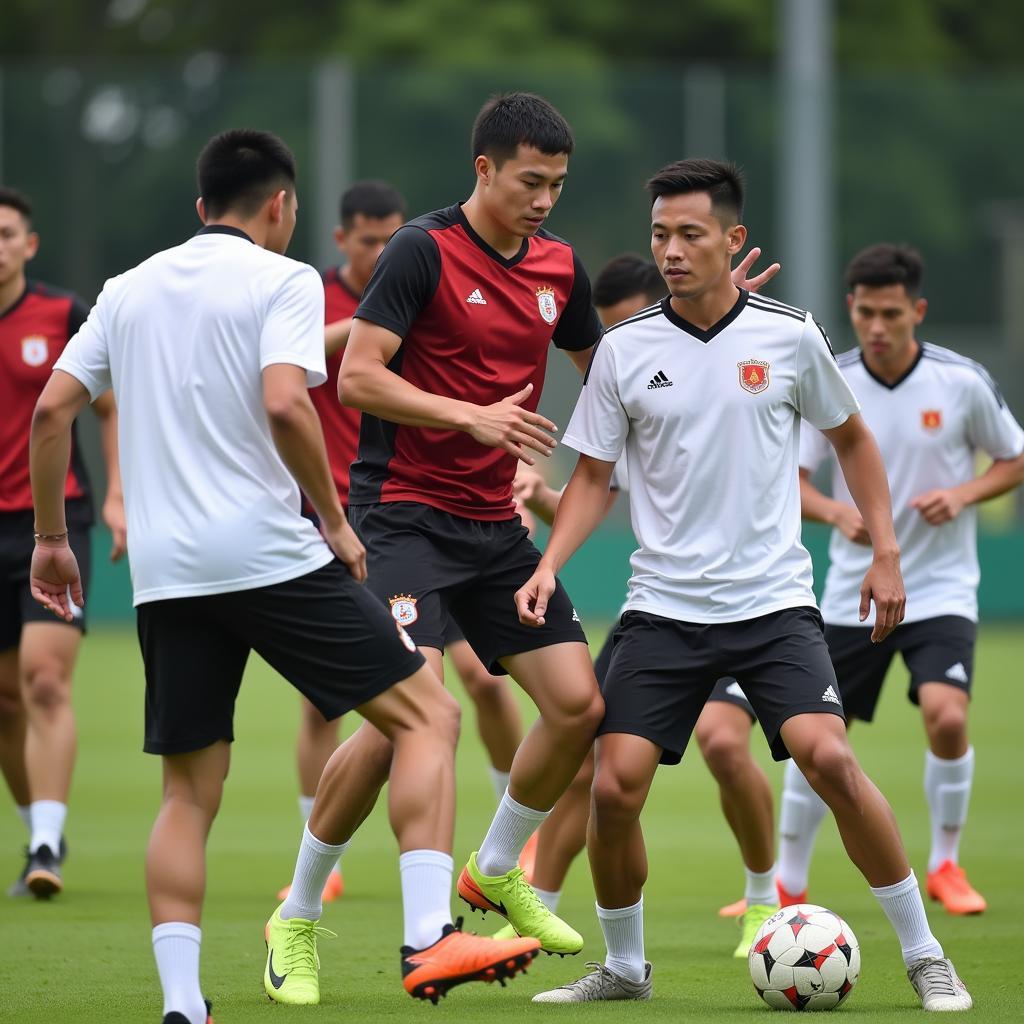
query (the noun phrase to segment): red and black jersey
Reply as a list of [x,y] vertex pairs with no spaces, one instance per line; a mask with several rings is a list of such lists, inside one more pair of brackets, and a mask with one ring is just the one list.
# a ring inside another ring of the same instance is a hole
[[[40,393],[51,375],[53,365],[68,342],[88,316],[89,309],[77,296],[30,280],[23,293],[0,317],[0,486],[0,512],[24,511],[33,507],[29,467],[29,439],[33,412]],[[65,490],[66,500],[79,499],[84,507],[89,505],[89,483],[74,433],[71,459]]]
[[[342,505],[348,507],[349,469],[357,454],[359,434],[360,411],[340,405],[337,394],[337,381],[344,349],[343,348],[327,358],[327,383],[310,391],[310,395],[321,421],[331,471]],[[325,296],[325,325],[352,317],[360,301],[359,297],[344,282],[337,268],[332,268],[323,273]]]
[[[602,331],[592,304],[590,281],[571,245],[543,230],[524,240],[520,252],[506,260],[475,233],[458,205],[417,218],[398,230],[384,249],[355,315],[400,335],[404,339],[388,367],[423,391],[481,405],[494,404],[532,383],[535,387],[524,407],[532,411],[539,404],[550,343],[567,350],[586,350],[596,343]],[[511,487],[517,461],[504,450],[481,445],[465,432],[398,425],[364,413],[361,423],[358,458],[351,468],[350,504],[405,501],[427,504],[458,516],[483,520],[510,519],[516,514]]]

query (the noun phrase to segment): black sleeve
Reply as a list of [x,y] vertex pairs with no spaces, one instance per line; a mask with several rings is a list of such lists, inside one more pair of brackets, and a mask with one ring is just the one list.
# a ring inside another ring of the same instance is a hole
[[389,241],[380,256],[354,316],[374,323],[404,338],[415,319],[432,299],[439,284],[441,269],[440,254],[436,243],[429,233],[418,227],[407,226],[398,230]]
[[602,328],[592,301],[591,285],[585,269],[577,254],[573,250],[574,282],[567,305],[558,322],[552,339],[556,347],[570,351],[581,351],[595,345],[602,333]]
[[72,296],[68,317],[67,328],[67,339],[70,340],[80,329],[85,322],[91,309],[77,296]]

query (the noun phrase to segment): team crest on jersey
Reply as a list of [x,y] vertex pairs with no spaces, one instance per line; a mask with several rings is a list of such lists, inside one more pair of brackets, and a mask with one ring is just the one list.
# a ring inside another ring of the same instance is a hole
[[935,432],[942,428],[942,414],[940,410],[931,409],[921,411],[921,425],[926,431]]
[[742,388],[752,394],[757,394],[765,390],[769,386],[770,380],[769,373],[770,365],[767,361],[747,360],[737,364],[739,372],[739,381]]
[[393,618],[400,627],[408,626],[418,620],[418,611],[416,605],[416,598],[409,595],[399,594],[388,599]]
[[541,316],[547,324],[551,325],[556,321],[558,314],[555,298],[555,293],[553,288],[549,286],[541,286],[536,292],[539,311]]
[[48,339],[44,336],[30,336],[22,339],[21,345],[23,362],[29,366],[36,367],[44,365],[48,358]]

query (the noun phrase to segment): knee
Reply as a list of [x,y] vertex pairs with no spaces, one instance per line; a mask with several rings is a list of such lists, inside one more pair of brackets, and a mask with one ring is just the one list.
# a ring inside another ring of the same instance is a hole
[[813,744],[810,749],[797,758],[798,765],[810,785],[824,798],[826,794],[854,803],[857,799],[861,769],[851,748],[844,738],[829,736]]
[[70,702],[70,680],[57,665],[44,663],[37,666],[30,666],[26,669],[24,677],[24,692],[26,705],[29,710],[44,714],[50,714]]
[[966,742],[967,722],[967,708],[952,704],[948,704],[935,710],[926,717],[925,724],[931,746],[943,756],[942,752],[952,749],[959,750]]
[[719,784],[727,786],[736,783],[742,778],[751,758],[748,741],[730,730],[717,729],[715,730],[698,730],[697,737],[702,754],[709,769]]
[[557,710],[557,720],[551,723],[563,736],[585,737],[588,742],[595,736],[598,728],[604,718],[605,710],[604,702],[598,689],[594,687],[591,691],[582,691],[571,699],[564,702]]
[[643,806],[644,794],[641,786],[632,785],[628,777],[616,772],[604,770],[597,773],[593,783],[592,796],[595,824],[599,830],[608,823],[618,823],[638,819]]
[[461,708],[453,696],[445,690],[439,688],[434,705],[429,711],[430,722],[438,732],[442,740],[454,747],[457,743],[461,728]]
[[501,698],[507,685],[505,678],[491,675],[483,665],[479,666],[460,674],[465,689],[474,704],[490,707],[497,703]]

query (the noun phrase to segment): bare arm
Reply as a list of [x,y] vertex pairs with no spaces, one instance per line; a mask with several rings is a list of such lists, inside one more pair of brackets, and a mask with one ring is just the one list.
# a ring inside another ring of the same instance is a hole
[[90,402],[89,392],[77,379],[62,371],[55,369],[41,394],[33,414],[30,442],[30,467],[35,517],[35,532],[55,539],[36,540],[30,568],[30,589],[33,598],[60,618],[70,622],[73,616],[68,600],[68,592],[76,605],[84,605],[84,596],[77,561],[68,543],[65,513],[65,488],[71,449],[71,428],[76,415]]
[[873,560],[861,587],[860,620],[864,621],[868,616],[872,599],[876,608],[876,620],[871,636],[873,642],[881,642],[904,618],[906,597],[899,565],[899,551],[892,520],[890,493],[882,457],[873,436],[859,414],[853,414],[842,425],[822,432],[834,448],[847,485],[867,528],[873,550]]
[[325,330],[325,355],[329,357],[336,353],[347,343],[354,320],[350,318],[345,318],[326,325]]
[[[563,492],[548,485],[541,474],[530,468],[520,467],[513,482],[513,492],[517,500],[549,526],[553,523]],[[619,490],[609,490],[605,501],[604,516],[608,514],[618,498]]]
[[953,520],[966,506],[987,501],[1008,492],[1024,482],[1024,452],[1016,458],[995,460],[988,469],[977,477],[953,488],[934,490],[918,496],[911,501],[911,507],[916,508],[929,524],[937,526]]
[[93,402],[93,409],[98,419],[101,443],[107,480],[107,488],[102,510],[102,517],[112,536],[110,559],[114,563],[126,553],[126,521],[118,454],[118,422],[116,405],[112,391],[107,391]]
[[361,583],[366,577],[365,550],[347,522],[330,472],[320,420],[308,395],[305,369],[291,364],[271,364],[263,370],[263,401],[275,446],[282,459],[313,506],[320,519],[324,538],[355,579]]
[[489,406],[481,406],[423,391],[389,369],[388,364],[403,341],[398,335],[381,326],[356,318],[346,346],[338,379],[339,398],[344,405],[356,408],[397,424],[465,431],[485,446],[501,448],[530,465],[535,464],[528,451],[549,455],[556,442],[548,433],[558,428],[540,414],[520,408],[533,390],[532,383],[517,393]]
[[608,494],[614,463],[600,460],[581,454],[576,467],[565,490],[562,494],[546,549],[534,574],[515,595],[515,602],[521,623],[533,626],[542,626],[548,602],[554,590],[556,574],[605,517]]
[[870,539],[862,517],[857,508],[828,497],[815,487],[810,479],[811,473],[806,469],[800,468],[800,485],[802,518],[809,521],[824,523],[838,529],[851,541],[864,545],[870,545]]

